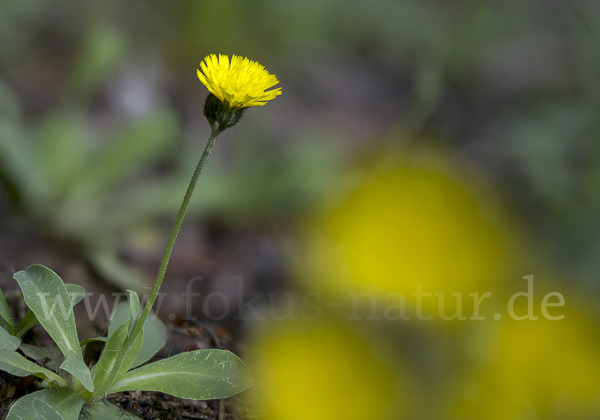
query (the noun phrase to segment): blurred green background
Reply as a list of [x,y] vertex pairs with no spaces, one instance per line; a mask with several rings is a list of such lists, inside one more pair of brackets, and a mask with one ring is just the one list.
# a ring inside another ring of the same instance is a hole
[[[598,311],[600,247],[600,3],[592,0],[380,0],[349,2],[335,0],[294,2],[285,0],[65,1],[3,0],[0,4],[0,259],[4,267],[21,269],[32,263],[61,264],[61,252],[82,261],[92,282],[141,290],[151,283],[169,230],[186,185],[210,131],[201,111],[207,92],[194,73],[208,53],[238,54],[259,62],[278,77],[284,93],[266,106],[249,110],[242,122],[222,135],[200,183],[171,264],[165,291],[180,294],[191,276],[208,276],[202,292],[220,291],[237,297],[230,278],[243,274],[247,293],[315,292],[344,297],[344,279],[331,272],[322,277],[307,270],[303,254],[335,258],[304,236],[315,227],[333,230],[338,245],[359,239],[344,234],[357,227],[384,233],[388,227],[361,223],[371,213],[327,210],[351,196],[358,204],[374,196],[393,211],[380,219],[400,217],[415,218],[371,240],[372,259],[362,261],[359,283],[410,294],[396,287],[394,252],[409,248],[420,256],[449,235],[477,262],[486,251],[485,234],[469,222],[475,204],[501,219],[496,228],[506,240],[502,266],[493,279],[489,269],[476,271],[482,283],[470,283],[478,292],[498,291],[501,306],[511,294],[526,289],[521,277],[534,273],[540,289],[564,293],[573,324],[542,322],[525,327],[491,321],[452,327],[411,322],[347,322],[346,313],[326,310],[323,325],[290,327],[282,338],[256,331],[269,327],[227,319],[222,322],[239,332],[240,347],[255,355],[258,384],[246,399],[266,401],[266,408],[251,402],[242,406],[248,418],[270,418],[551,419],[597,419],[600,415],[600,380],[585,376],[597,367]],[[432,187],[416,178],[409,192],[400,181],[361,196],[359,186],[383,167],[430,168],[432,163],[461,188]],[[441,245],[423,263],[442,272],[456,258]],[[406,236],[417,239],[425,228],[430,242],[413,247]],[[419,197],[440,193],[438,202],[411,200],[411,190]],[[441,291],[461,291],[441,278],[435,277]],[[329,384],[320,392],[307,391],[317,382]],[[166,301],[163,316],[181,305]],[[451,195],[462,188],[470,192],[467,199]],[[377,260],[383,246],[392,256]],[[557,350],[563,342],[562,330],[571,347]],[[418,203],[431,203],[433,210],[424,212]]]

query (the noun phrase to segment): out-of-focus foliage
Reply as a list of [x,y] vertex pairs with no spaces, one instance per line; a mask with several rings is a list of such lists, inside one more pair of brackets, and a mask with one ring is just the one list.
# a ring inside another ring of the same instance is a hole
[[[135,201],[130,201],[132,185],[128,187],[123,183],[139,170],[139,166],[155,160],[165,153],[173,136],[177,131],[173,115],[169,110],[158,110],[147,118],[129,123],[110,134],[111,139],[101,146],[95,145],[85,119],[77,109],[65,108],[48,112],[32,130],[18,118],[0,118],[0,155],[7,180],[15,190],[15,195],[23,209],[33,218],[43,225],[45,230],[57,236],[75,241],[103,268],[111,253],[110,234],[150,210],[160,210],[151,206],[155,201],[151,194],[137,196]],[[140,288],[142,284],[131,271],[123,273],[115,279],[121,286]],[[155,194],[168,195],[164,184],[154,183]],[[113,272],[118,274],[122,268]],[[145,191],[150,192],[147,185]]]
[[[428,133],[417,138],[479,166],[511,198],[530,234],[543,240],[544,248],[563,268],[577,271],[588,289],[597,287],[589,274],[597,265],[595,216],[600,205],[594,198],[600,152],[592,139],[599,135],[596,120],[600,87],[596,75],[600,64],[597,3],[588,0],[508,2],[423,0],[359,2],[348,8],[338,0],[295,3],[264,0],[248,3],[231,0],[218,2],[96,1],[83,5],[57,0],[43,4],[30,0],[2,2],[0,9],[0,66],[4,88],[24,114],[22,124],[34,132],[49,110],[52,115],[78,110],[72,117],[84,137],[91,130],[95,142],[106,137],[128,119],[166,107],[180,115],[184,139],[174,147],[193,157],[191,144],[201,142],[206,130],[200,109],[205,93],[193,74],[199,60],[209,52],[246,54],[266,63],[278,74],[287,93],[278,99],[281,110],[246,117],[244,129],[230,134],[237,144],[246,139],[266,138],[270,155],[261,154],[269,181],[289,165],[280,165],[283,148],[291,144],[309,145],[316,157],[322,152],[313,140],[351,152],[380,147],[382,141],[407,141],[413,131]],[[249,201],[231,203],[229,215],[248,208],[263,210],[265,203],[277,207],[290,195],[259,192]],[[299,158],[292,173],[314,174],[314,165],[305,170]],[[15,115],[15,107],[4,104],[3,115]],[[157,165],[174,166],[173,155]],[[313,179],[326,179],[330,173],[324,172]],[[283,153],[284,159],[295,157],[295,152]],[[227,154],[234,146],[221,146]],[[272,187],[260,179],[260,186]]]
[[[134,229],[144,230],[160,216],[173,216],[209,130],[182,132],[177,110],[160,90],[162,67],[152,58],[146,65],[144,55],[155,55],[145,48],[137,49],[132,31],[146,27],[129,27],[109,17],[112,6],[98,3],[89,10],[55,1],[56,11],[25,1],[19,3],[7,2],[0,6],[4,32],[0,34],[4,51],[0,67],[5,69],[0,85],[0,178],[7,194],[2,197],[2,205],[14,205],[46,233],[75,243],[102,276],[122,288],[140,290],[147,282],[134,269],[121,263],[118,257],[119,241],[136,234]],[[305,209],[315,193],[325,188],[335,169],[335,157],[331,147],[314,148],[315,139],[294,144],[285,150],[273,150],[249,129],[249,139],[236,139],[234,167],[215,161],[203,177],[202,200],[194,200],[192,212],[218,214],[219,218],[261,223],[267,217],[294,214]],[[202,121],[202,100],[206,94],[196,79],[189,82],[197,88],[193,119]],[[18,30],[8,31],[17,22],[21,23]],[[197,65],[201,53],[191,61]],[[158,12],[158,6],[147,15]]]

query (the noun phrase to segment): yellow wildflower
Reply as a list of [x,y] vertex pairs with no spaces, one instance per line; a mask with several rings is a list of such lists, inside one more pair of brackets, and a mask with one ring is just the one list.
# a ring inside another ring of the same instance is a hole
[[197,74],[200,80],[208,89],[211,93],[231,108],[244,108],[252,106],[263,106],[270,100],[281,94],[281,88],[266,90],[279,83],[275,76],[268,73],[263,66],[258,63],[239,56],[233,55],[231,61],[227,55],[220,55],[210,54],[200,64],[202,71],[197,70]]

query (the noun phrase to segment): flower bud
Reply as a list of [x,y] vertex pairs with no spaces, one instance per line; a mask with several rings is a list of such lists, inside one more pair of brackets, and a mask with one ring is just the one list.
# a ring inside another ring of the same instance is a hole
[[211,93],[206,98],[204,109],[204,114],[213,130],[216,128],[214,124],[218,124],[218,129],[222,131],[233,126],[239,122],[246,108],[236,107],[232,107],[227,101],[223,101]]

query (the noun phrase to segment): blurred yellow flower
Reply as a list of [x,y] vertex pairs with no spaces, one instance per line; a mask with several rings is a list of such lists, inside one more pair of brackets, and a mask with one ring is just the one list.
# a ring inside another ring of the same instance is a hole
[[261,106],[282,93],[281,88],[266,90],[278,84],[276,76],[268,73],[262,65],[248,59],[233,55],[230,61],[228,56],[219,54],[218,58],[214,53],[204,58],[200,65],[202,71],[197,70],[198,77],[211,93],[222,101],[227,103],[231,108],[243,108],[253,106]]
[[367,291],[402,294],[408,302],[415,302],[415,295],[420,289],[424,295],[419,304],[427,311],[437,313],[442,300],[446,314],[453,314],[458,303],[452,293],[462,293],[463,304],[470,292],[485,292],[496,275],[502,261],[505,247],[502,230],[485,211],[477,197],[451,175],[434,167],[397,166],[385,171],[372,171],[366,179],[343,199],[316,215],[309,223],[306,246],[311,274],[307,280],[313,289],[339,294]]
[[[324,321],[312,323],[290,322],[256,335],[252,341],[251,352],[254,356],[254,363],[250,365],[256,381],[251,396],[254,408],[261,418],[268,420],[330,420],[334,419],[355,420],[405,419],[400,413],[392,413],[392,403],[397,404],[402,394],[396,395],[395,384],[388,366],[381,363],[366,343],[355,335],[338,324]],[[402,408],[406,409],[407,399],[401,398]]]
[[[598,325],[579,313],[565,307],[559,312],[566,316],[559,321],[550,321],[541,316],[535,321],[517,321],[509,319],[504,322],[496,339],[490,342],[486,352],[489,364],[463,386],[463,396],[455,411],[455,419],[478,419],[483,418],[493,420],[518,419],[526,420],[549,419],[589,420],[600,418],[600,360],[597,355],[600,344],[600,329]],[[518,310],[525,313],[528,309],[523,307]]]

